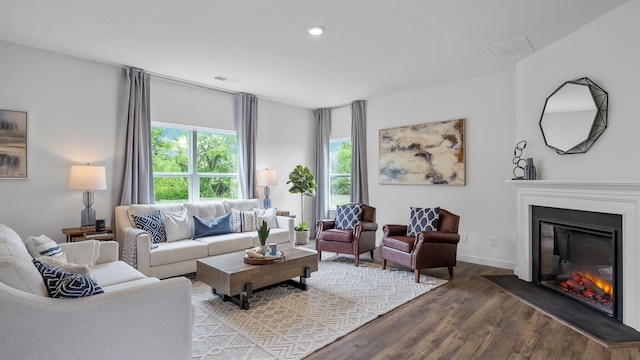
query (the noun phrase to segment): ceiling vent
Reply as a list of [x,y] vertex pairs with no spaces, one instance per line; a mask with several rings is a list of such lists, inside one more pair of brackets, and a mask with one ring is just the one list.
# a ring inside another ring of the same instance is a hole
[[486,47],[486,50],[497,60],[501,62],[506,61],[524,57],[533,53],[533,50],[526,37],[521,37],[519,38],[499,43]]
[[216,80],[231,83],[236,83],[240,81],[241,80],[230,78],[225,76],[219,75],[218,75],[213,78]]

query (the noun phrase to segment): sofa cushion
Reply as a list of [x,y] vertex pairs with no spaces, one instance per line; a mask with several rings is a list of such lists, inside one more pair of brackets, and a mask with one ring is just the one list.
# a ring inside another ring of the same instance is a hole
[[411,236],[394,236],[392,237],[387,237],[383,238],[382,243],[383,246],[401,251],[407,253],[412,252],[415,240],[415,237]]
[[155,266],[176,263],[181,261],[198,259],[208,256],[208,250],[206,245],[196,240],[182,240],[168,243],[159,243],[156,249],[151,250],[150,255],[150,265]]
[[353,230],[341,229],[328,229],[321,232],[319,236],[322,240],[341,242],[349,243],[353,241]]
[[232,252],[250,248],[254,246],[254,236],[257,237],[257,232],[251,233],[233,233],[200,238],[196,240],[207,246],[208,256],[210,256]]
[[192,235],[190,223],[187,213],[187,209],[183,209],[177,212],[165,211],[163,212],[165,229],[167,241],[170,242],[185,239],[190,239]]
[[52,265],[33,259],[33,263],[40,272],[51,297],[56,298],[77,298],[100,294],[104,292],[102,288],[88,276],[81,274],[72,274]]
[[154,277],[150,277],[146,278],[130,281],[116,284],[105,287],[103,287],[104,293],[108,293],[125,289],[132,288],[151,283],[159,282],[160,280]]
[[231,221],[232,227],[235,232],[247,232],[256,230],[256,214],[253,210],[245,211],[241,211],[233,209],[231,211]]
[[230,213],[232,209],[243,211],[250,211],[256,208],[262,208],[262,205],[259,199],[240,199],[236,200],[224,200],[223,204],[227,213]]
[[[267,242],[270,243],[289,243],[290,241],[289,236],[290,238],[289,230],[287,229],[275,228],[271,228],[269,234]],[[253,245],[258,247],[259,243],[259,239],[257,233],[257,232],[252,232],[253,241]]]
[[335,229],[353,229],[358,222],[362,221],[363,208],[362,204],[348,204],[337,206],[336,213],[336,218]]
[[265,209],[256,208],[252,210],[256,213],[256,226],[259,228],[264,220],[267,224],[267,227],[271,229],[278,227],[277,220],[277,209],[273,208]]
[[431,208],[424,208],[410,207],[410,218],[409,223],[407,229],[407,236],[416,236],[418,232],[425,231],[433,231],[438,228],[439,214],[439,207]]
[[146,231],[150,235],[151,239],[154,244],[167,241],[165,228],[164,223],[164,219],[162,215],[160,210],[156,210],[148,214],[137,215],[133,214],[132,217],[134,221],[136,228]]
[[198,216],[194,216],[194,233],[193,238],[194,240],[202,237],[209,236],[226,234],[234,232],[231,222],[231,214],[227,214],[220,217],[215,218],[209,221],[204,220]]
[[0,224],[0,282],[19,290],[41,296],[49,296],[43,280],[39,272],[34,265],[31,257],[18,234],[10,228],[4,225]]
[[198,216],[206,221],[219,217],[228,213],[225,209],[224,205],[222,201],[203,201],[205,202],[193,203],[184,203],[183,205],[186,210],[187,208],[187,214],[192,227],[193,227],[193,216]]
[[115,261],[95,265],[92,269],[92,273],[96,282],[104,288],[117,284],[146,278],[146,276],[136,269],[121,261]]
[[66,255],[62,251],[56,242],[51,239],[45,235],[41,235],[36,237],[32,236],[28,237],[24,242],[27,249],[32,258],[37,258],[41,256],[49,256],[58,258],[63,261],[66,261]]

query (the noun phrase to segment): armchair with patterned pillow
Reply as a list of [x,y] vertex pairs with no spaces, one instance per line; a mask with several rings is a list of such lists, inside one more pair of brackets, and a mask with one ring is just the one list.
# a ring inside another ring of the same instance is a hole
[[366,204],[348,204],[338,206],[336,212],[336,218],[333,220],[321,220],[317,222],[316,229],[316,248],[320,261],[322,251],[334,252],[354,255],[355,259],[355,266],[359,266],[359,255],[366,252],[370,253],[372,260],[374,257],[374,252],[378,225],[375,221],[375,215],[376,209]]
[[442,208],[419,208],[411,207],[410,212],[410,220],[408,225],[384,225],[383,230],[383,238],[379,249],[382,260],[382,269],[386,268],[387,260],[414,269],[415,282],[420,283],[420,270],[425,268],[448,267],[449,276],[453,276],[453,268],[456,264],[457,246],[460,239],[458,229],[460,217]]

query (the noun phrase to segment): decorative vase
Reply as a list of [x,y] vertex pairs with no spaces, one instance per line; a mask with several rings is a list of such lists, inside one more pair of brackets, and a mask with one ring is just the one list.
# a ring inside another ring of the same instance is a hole
[[265,255],[267,254],[269,250],[268,251],[268,247],[265,243],[265,245],[260,245],[260,246],[262,250],[262,254],[266,254]]
[[534,164],[533,163],[533,159],[531,158],[526,158],[526,164],[524,170],[524,179],[527,180],[535,180],[537,176],[536,168]]

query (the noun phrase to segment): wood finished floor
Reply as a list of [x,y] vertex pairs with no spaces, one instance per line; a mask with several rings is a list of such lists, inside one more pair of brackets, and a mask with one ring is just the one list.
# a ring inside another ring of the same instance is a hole
[[[423,295],[380,317],[305,358],[309,360],[368,359],[542,359],[640,359],[639,347],[607,348],[529,306],[481,278],[485,274],[512,274],[512,271],[468,263],[460,262],[454,270],[454,277],[446,284]],[[449,280],[446,268],[424,270],[423,274]],[[368,261],[368,256],[364,255],[364,261]]]

